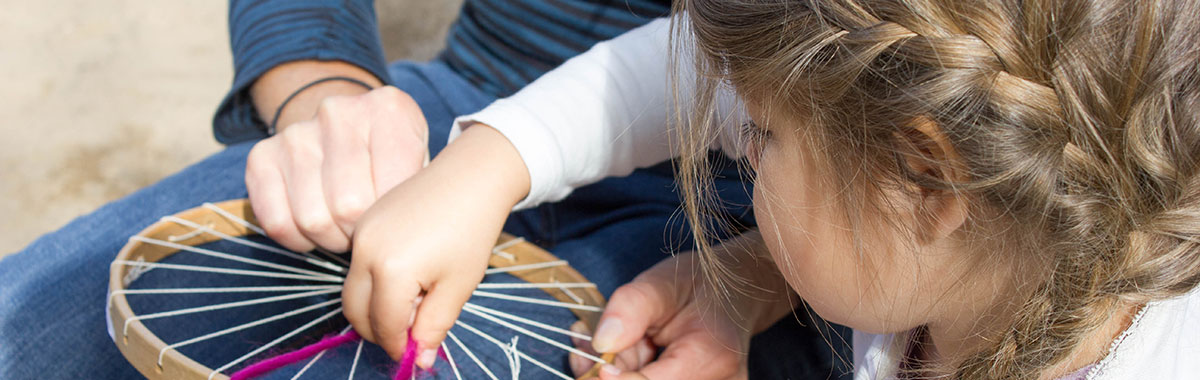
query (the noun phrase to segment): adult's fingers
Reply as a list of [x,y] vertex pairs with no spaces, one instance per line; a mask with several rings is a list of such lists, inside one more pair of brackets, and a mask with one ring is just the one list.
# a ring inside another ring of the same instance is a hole
[[416,362],[418,366],[428,369],[433,366],[438,348],[458,318],[460,312],[481,279],[451,277],[434,284],[427,293],[417,311],[415,321],[412,330],[414,340],[421,346]]
[[404,354],[408,336],[407,330],[415,301],[420,293],[421,289],[418,283],[397,275],[400,271],[383,271],[371,273],[372,283],[370,306],[369,311],[370,327],[376,338],[375,343],[379,344],[389,355],[394,360],[400,360]]
[[294,251],[305,252],[313,249],[316,245],[306,238],[295,224],[289,204],[288,194],[280,167],[282,155],[279,138],[270,138],[257,143],[248,155],[245,180],[249,198],[257,220],[269,237],[285,247]]
[[628,348],[645,336],[650,328],[661,326],[675,314],[679,308],[678,301],[670,284],[665,282],[645,280],[641,276],[628,284],[619,287],[612,296],[600,320],[591,345],[599,352],[618,352]]
[[324,152],[324,159],[320,167],[324,197],[333,221],[345,236],[353,236],[354,225],[365,210],[374,202],[377,197],[371,171],[371,159],[368,151],[370,120],[362,115],[361,100],[348,97],[330,97],[322,101],[317,113],[321,146]]
[[283,166],[284,181],[288,191],[289,204],[297,226],[304,236],[321,247],[334,252],[344,252],[348,250],[350,241],[348,236],[334,223],[326,202],[321,175],[321,167],[324,155],[319,144],[319,128],[313,123],[301,123],[288,129],[279,136],[283,138],[285,152],[289,162]]
[[719,342],[712,333],[705,331],[696,331],[682,336],[667,346],[658,359],[648,364],[640,370],[641,374],[650,379],[673,379],[686,378],[700,380],[718,380],[746,378],[741,365],[741,355],[731,350],[728,342]]
[[420,108],[412,98],[405,93],[393,87],[388,86],[374,90],[368,100],[374,104],[372,108],[378,115],[375,119],[388,124],[384,125],[373,125],[369,141],[372,174],[374,181],[376,194],[380,196],[413,175],[424,166],[428,153],[428,125]]

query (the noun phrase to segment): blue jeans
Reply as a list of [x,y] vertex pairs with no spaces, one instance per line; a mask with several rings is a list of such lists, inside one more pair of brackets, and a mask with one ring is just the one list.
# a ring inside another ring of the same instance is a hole
[[[141,377],[123,358],[106,333],[104,300],[110,261],[130,237],[159,218],[209,202],[246,197],[243,179],[246,156],[253,143],[242,143],[231,146],[158,183],[109,204],[43,237],[0,263],[0,378],[87,378],[120,379]],[[676,248],[691,246],[685,220],[675,214],[679,204],[669,163],[635,172],[628,177],[609,179],[577,190],[564,201],[512,214],[504,229],[540,245],[568,261],[596,284],[606,296]],[[395,85],[418,101],[431,128],[431,154],[442,150],[453,117],[479,110],[494,99],[475,88],[442,63],[398,62],[389,67]],[[198,344],[182,352],[213,367],[291,329],[285,325],[269,325],[242,333],[220,345]],[[169,343],[246,321],[245,311],[233,309],[205,315],[192,325],[181,326],[160,320],[150,327]],[[816,370],[806,363],[801,372],[788,372],[769,359],[751,367],[772,368],[771,379],[782,373],[828,373],[828,346],[822,342],[777,340],[763,345],[778,355],[819,358]],[[751,224],[747,190],[736,174],[719,180],[718,187],[732,214]],[[353,345],[337,349],[312,368],[306,378],[345,376],[355,349]],[[355,378],[388,378],[392,364],[379,348],[368,344]],[[183,306],[170,297],[166,300],[131,298],[136,310],[168,310]],[[534,348],[527,352],[552,366],[565,368],[565,356],[556,350]],[[551,324],[566,325],[574,318],[565,312],[547,312],[531,307],[525,311]],[[450,349],[467,379],[483,377],[460,351]],[[460,329],[452,330],[472,347],[495,347]],[[484,348],[477,352],[490,363],[505,363],[499,350]],[[546,372],[525,363],[523,373],[531,378],[550,378]],[[286,309],[315,302],[321,299],[275,305],[254,310]],[[321,331],[332,332],[346,324],[338,315]],[[217,245],[222,249],[248,255],[258,255],[233,245]],[[151,284],[166,276],[151,272],[139,280]],[[287,379],[299,368],[284,368],[274,375]],[[453,378],[442,362],[439,378]],[[498,329],[475,324],[486,331],[501,334]]]

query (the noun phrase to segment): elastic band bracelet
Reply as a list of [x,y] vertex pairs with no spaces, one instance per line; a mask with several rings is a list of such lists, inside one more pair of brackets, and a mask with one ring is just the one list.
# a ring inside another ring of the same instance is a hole
[[361,86],[369,91],[374,89],[372,86],[360,80],[354,78],[343,76],[331,76],[318,79],[308,83],[300,87],[288,96],[280,105],[277,109],[268,128],[267,133],[271,137],[277,132],[277,123],[285,107],[298,95],[307,89],[319,84],[331,81],[342,81],[356,84]]

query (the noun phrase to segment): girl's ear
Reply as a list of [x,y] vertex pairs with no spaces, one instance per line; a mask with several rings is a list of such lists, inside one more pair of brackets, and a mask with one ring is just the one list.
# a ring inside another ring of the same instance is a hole
[[914,229],[921,244],[925,245],[934,243],[945,238],[965,224],[968,215],[968,205],[964,196],[953,189],[953,184],[963,183],[969,179],[965,163],[955,149],[946,135],[933,120],[923,116],[915,119],[898,136],[897,150],[899,154],[900,166],[918,180],[915,186],[913,203]]

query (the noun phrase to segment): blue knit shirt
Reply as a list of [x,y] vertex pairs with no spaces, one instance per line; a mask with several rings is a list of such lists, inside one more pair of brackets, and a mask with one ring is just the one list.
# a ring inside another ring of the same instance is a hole
[[[466,0],[460,16],[451,28],[446,49],[437,57],[483,91],[498,97],[509,95],[569,58],[583,52],[597,42],[606,40],[669,12],[669,0]],[[379,35],[373,0],[230,0],[229,25],[235,72],[232,88],[221,103],[214,117],[214,133],[219,142],[228,144],[265,137],[265,126],[258,117],[249,95],[249,86],[271,68],[287,62],[301,60],[337,60],[351,63],[371,73],[385,83],[390,83]]]

